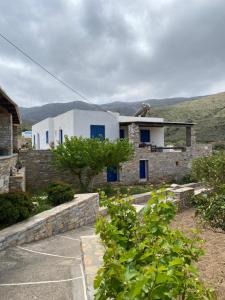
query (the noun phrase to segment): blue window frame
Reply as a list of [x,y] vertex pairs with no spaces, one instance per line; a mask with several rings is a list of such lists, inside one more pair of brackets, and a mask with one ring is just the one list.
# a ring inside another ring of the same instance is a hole
[[108,167],[107,170],[107,182],[114,182],[118,181],[118,168],[116,167]]
[[63,131],[61,128],[59,131],[59,144],[62,144],[63,142]]
[[105,126],[103,125],[91,125],[90,128],[90,137],[93,138],[105,139]]
[[148,161],[146,160],[140,160],[139,163],[139,175],[140,179],[147,179],[148,177]]
[[46,144],[50,143],[49,142],[49,131],[47,129],[46,134]]
[[125,137],[125,130],[124,129],[120,129],[120,139],[124,139]]
[[140,132],[140,141],[143,143],[149,143],[150,141],[150,130],[148,129],[141,129]]

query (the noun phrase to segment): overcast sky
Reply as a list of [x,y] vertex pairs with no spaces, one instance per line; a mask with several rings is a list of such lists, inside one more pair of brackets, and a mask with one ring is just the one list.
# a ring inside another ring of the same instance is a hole
[[[201,95],[225,91],[225,0],[118,0],[0,0],[0,32],[52,72],[95,103],[99,103],[115,101],[131,101],[154,98]],[[0,84],[11,97],[15,101],[21,106],[34,106],[52,102],[65,102],[82,99],[56,81],[0,38]]]

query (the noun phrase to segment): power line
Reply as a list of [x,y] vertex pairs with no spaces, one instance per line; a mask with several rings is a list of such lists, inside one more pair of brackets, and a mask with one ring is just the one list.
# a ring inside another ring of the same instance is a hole
[[0,37],[10,44],[12,46],[15,48],[26,57],[35,64],[39,66],[40,68],[46,72],[52,77],[60,83],[69,89],[74,93],[77,95],[78,95],[84,100],[92,104],[84,95],[75,89],[67,83],[59,78],[51,72],[45,67],[37,61],[34,59],[28,54],[13,42],[11,41],[5,36],[1,33],[0,32]]

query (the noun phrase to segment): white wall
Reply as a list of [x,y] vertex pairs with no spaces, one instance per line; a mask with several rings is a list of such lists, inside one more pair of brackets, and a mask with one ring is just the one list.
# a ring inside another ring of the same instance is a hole
[[159,147],[164,147],[164,128],[162,127],[140,127],[140,129],[149,129],[150,131],[150,144],[155,145]]
[[54,144],[57,146],[59,143],[59,130],[62,129],[63,131],[63,138],[66,136],[70,137],[74,136],[74,111],[72,110],[55,117],[54,120]]
[[[48,118],[32,126],[32,145],[34,148],[34,136],[35,134],[36,146],[35,144],[35,149],[39,150],[40,149],[47,150],[45,149],[50,149],[50,144],[54,141],[53,126],[53,120],[52,118]],[[50,132],[49,133],[49,143],[46,143],[46,131]],[[40,138],[40,144],[39,146],[38,139],[38,134]]]
[[116,115],[114,115],[110,113],[102,111],[90,111],[78,110],[74,110],[74,125],[75,133],[74,131],[75,136],[80,136],[88,138],[90,138],[90,126],[93,125],[104,125],[105,127],[105,138],[107,138],[110,140],[114,140],[118,138],[119,138],[119,124]]

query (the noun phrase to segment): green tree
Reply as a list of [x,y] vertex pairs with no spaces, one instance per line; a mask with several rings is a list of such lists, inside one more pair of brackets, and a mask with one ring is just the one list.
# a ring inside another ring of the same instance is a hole
[[114,142],[110,142],[109,140],[92,139],[79,137],[70,137],[72,138],[65,137],[65,142],[53,150],[54,161],[57,166],[62,169],[67,169],[79,179],[80,189],[83,191],[89,190],[91,188],[94,177],[103,171],[107,167],[119,167],[121,163],[125,162],[132,158],[133,152],[133,148],[131,144],[126,139],[118,140]]
[[94,286],[96,290],[95,300],[105,300],[109,299],[126,300],[169,300],[173,299],[188,300],[201,300],[214,299],[213,293],[202,284],[198,277],[198,273],[194,264],[203,253],[200,246],[201,241],[196,236],[191,239],[187,237],[180,231],[172,229],[168,226],[176,213],[176,208],[172,202],[164,202],[165,196],[165,191],[152,193],[151,199],[142,213],[138,214],[132,205],[127,201],[120,198],[104,199],[101,204],[107,207],[110,218],[104,217],[100,217],[97,222],[96,230],[100,235],[101,240],[105,249],[105,253],[103,258],[104,264],[99,270],[95,279]]

